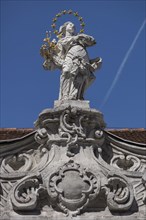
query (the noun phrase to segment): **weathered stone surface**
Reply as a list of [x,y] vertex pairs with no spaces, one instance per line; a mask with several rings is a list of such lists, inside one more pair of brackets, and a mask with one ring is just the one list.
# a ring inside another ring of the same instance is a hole
[[55,110],[57,108],[61,108],[66,107],[64,108],[72,107],[76,107],[82,109],[88,109],[90,108],[89,101],[85,100],[84,101],[82,100],[57,100],[54,102],[54,106]]
[[93,220],[113,219],[117,220],[121,219],[144,219],[145,213],[146,196],[145,192],[146,188],[145,172],[146,164],[145,145],[132,142],[125,141],[109,133],[104,130],[105,126],[102,113],[83,104],[85,101],[79,101],[79,107],[77,107],[77,102],[71,101],[64,104],[60,104],[53,109],[47,109],[42,112],[35,123],[36,131],[20,139],[0,143],[0,151],[1,155],[0,160],[1,165],[0,174],[0,204],[1,214],[0,219],[14,220],[35,219],[33,220],[59,219],[68,220],[72,218],[76,220],[88,219]]

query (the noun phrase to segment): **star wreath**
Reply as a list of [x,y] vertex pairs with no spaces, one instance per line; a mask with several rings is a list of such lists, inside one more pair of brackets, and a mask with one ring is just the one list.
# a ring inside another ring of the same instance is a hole
[[[63,38],[62,33],[58,33],[60,32],[56,29],[56,24],[59,18],[63,15],[72,15],[76,17],[77,17],[77,18],[80,23],[81,28],[80,29],[80,33],[84,33],[84,30],[85,24],[82,17],[80,16],[78,12],[75,12],[71,10],[64,10],[62,11],[55,15],[55,16],[52,20],[53,22],[51,26],[53,28],[53,32],[57,37],[58,38]],[[51,31],[46,31],[46,37],[43,41],[46,43],[43,46],[44,51],[46,51],[46,49],[48,49],[47,54],[51,53],[50,52],[50,50],[56,50],[56,42],[52,41],[50,41],[51,37]]]
[[81,28],[80,29],[80,33],[83,33],[84,31],[85,24],[82,17],[80,16],[78,12],[75,12],[71,10],[64,10],[62,11],[57,14],[56,15],[53,19],[52,21],[53,21],[52,25],[50,26],[52,27],[54,31],[53,32],[57,37],[61,38],[63,36],[59,35],[59,32],[56,28],[56,24],[59,18],[64,15],[72,15],[76,17],[77,17],[78,21],[79,20]]

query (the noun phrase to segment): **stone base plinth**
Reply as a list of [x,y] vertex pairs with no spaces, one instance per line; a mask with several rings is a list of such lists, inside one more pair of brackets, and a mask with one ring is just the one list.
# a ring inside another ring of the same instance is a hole
[[69,106],[73,107],[84,108],[82,109],[88,108],[89,110],[90,106],[89,104],[91,103],[88,101],[74,100],[57,100],[55,101],[54,102],[54,108],[64,107],[68,108]]
[[60,123],[60,121],[64,114],[69,114],[74,121],[75,123],[75,120],[79,120],[80,117],[83,117],[82,122],[86,120],[86,126],[88,126],[89,127],[91,123],[96,125],[94,126],[97,127],[101,129],[103,129],[107,126],[106,125],[103,118],[103,114],[99,111],[95,109],[90,108],[89,103],[89,101],[83,101],[77,100],[79,101],[73,100],[67,100],[63,101],[63,102],[58,100],[54,102],[54,108],[52,109],[46,109],[41,112],[36,122],[34,123],[36,128],[40,128],[45,127],[46,129],[46,126],[52,128],[51,130],[55,128],[51,127],[56,124],[58,131],[58,123]]

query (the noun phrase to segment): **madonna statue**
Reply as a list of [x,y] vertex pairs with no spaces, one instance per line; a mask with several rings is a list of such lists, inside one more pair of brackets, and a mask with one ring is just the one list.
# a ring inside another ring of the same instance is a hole
[[46,59],[43,65],[45,69],[49,70],[53,70],[59,67],[62,71],[60,79],[60,85],[59,100],[84,100],[83,95],[85,91],[91,84],[95,80],[94,71],[100,68],[102,61],[102,59],[98,57],[95,59],[90,60],[87,52],[86,47],[96,44],[94,38],[88,35],[84,34],[75,34],[75,25],[71,22],[66,22],[60,27],[59,32],[61,37],[57,43],[54,39],[51,43],[48,49],[46,45],[41,46],[41,55]]

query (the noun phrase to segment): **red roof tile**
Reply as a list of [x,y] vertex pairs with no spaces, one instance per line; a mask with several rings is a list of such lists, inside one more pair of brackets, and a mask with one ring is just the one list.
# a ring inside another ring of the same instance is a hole
[[146,129],[142,128],[135,129],[131,129],[125,128],[127,129],[107,129],[107,131],[123,139],[131,141],[141,143],[145,143],[146,145]]
[[24,136],[34,131],[34,129],[23,128],[19,129],[15,128],[0,128],[0,140],[5,140],[19,138]]
[[[146,145],[146,129],[142,128],[134,129],[125,128],[127,129],[105,129],[109,132],[117,136],[126,140],[127,140],[140,143],[145,143]],[[5,140],[19,138],[24,136],[34,131],[34,129],[30,128],[16,129],[18,128],[0,128],[0,140]]]

